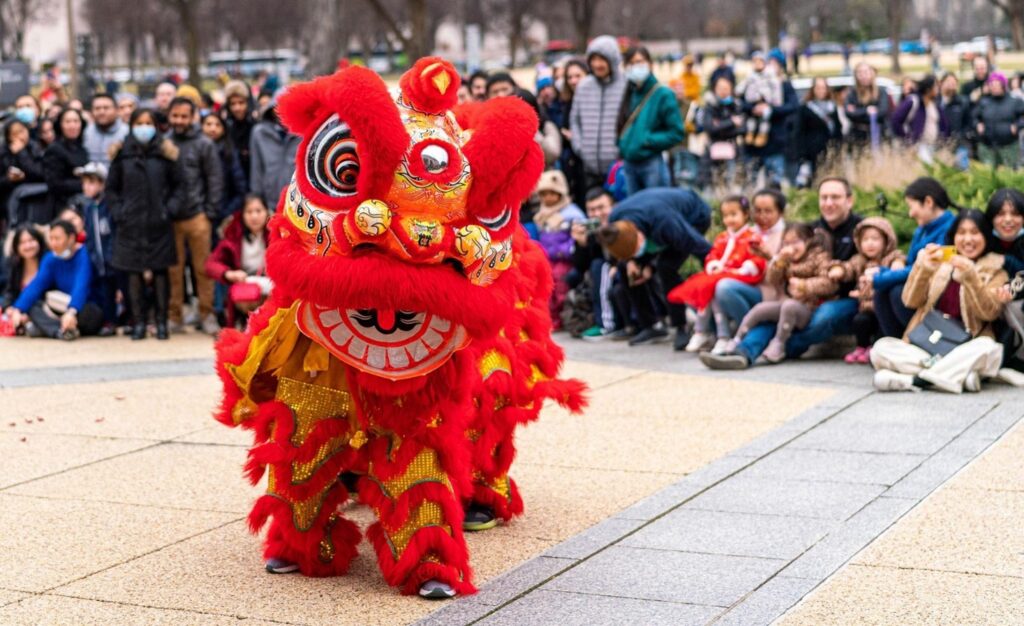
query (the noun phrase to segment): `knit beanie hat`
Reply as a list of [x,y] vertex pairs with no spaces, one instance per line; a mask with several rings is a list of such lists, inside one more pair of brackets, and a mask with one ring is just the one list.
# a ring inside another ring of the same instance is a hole
[[993,72],[989,74],[986,83],[1000,82],[1003,86],[1005,91],[1008,87],[1008,81],[1005,75],[999,72]]
[[636,253],[639,239],[638,230],[634,223],[626,220],[619,220],[601,228],[597,232],[597,239],[606,251],[616,260],[624,261],[634,257]]
[[248,102],[250,98],[250,93],[248,88],[245,83],[239,80],[232,80],[227,83],[224,88],[224,98],[226,103],[229,103],[232,97],[239,97]]
[[536,189],[538,193],[545,191],[553,191],[559,193],[564,199],[568,199],[569,191],[567,180],[563,172],[559,170],[549,170],[542,173]]
[[176,97],[183,97],[192,101],[195,105],[197,109],[203,106],[202,98],[198,89],[190,84],[183,84],[177,88]]

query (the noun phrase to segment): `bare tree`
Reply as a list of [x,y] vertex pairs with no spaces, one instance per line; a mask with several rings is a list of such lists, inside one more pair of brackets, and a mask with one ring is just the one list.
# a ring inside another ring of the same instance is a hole
[[53,6],[53,0],[0,0],[0,58],[7,59],[12,58],[19,59],[23,57],[24,36],[27,26],[48,17],[50,10]]
[[782,27],[782,23],[781,0],[765,0],[766,19],[766,23],[768,42],[770,47],[778,47],[780,42],[779,37]]
[[902,73],[900,62],[900,42],[902,34],[902,29],[907,7],[907,0],[887,0],[886,8],[889,25],[889,32],[891,44],[891,70],[893,74],[898,75]]
[[571,16],[571,20],[574,26],[577,45],[580,50],[585,50],[591,37],[592,31],[598,8],[602,0],[566,0],[570,10]]
[[200,65],[200,23],[199,19],[202,8],[203,0],[161,0],[168,6],[174,10],[180,22],[181,31],[183,36],[188,68],[188,83],[199,88],[202,82],[199,69]]
[[519,50],[524,47],[525,32],[534,17],[539,4],[539,0],[491,0],[485,4],[487,13],[490,18],[490,24],[492,28],[496,25],[507,34],[509,49],[509,66],[514,68]]
[[1005,15],[1010,24],[1013,40],[1014,48],[1018,50],[1024,48],[1024,0],[990,0],[990,2],[1002,11]]
[[[384,23],[393,37],[401,43],[410,62],[428,54],[432,48],[432,42],[428,41],[428,14],[427,0],[404,0],[404,20],[400,17],[400,13],[387,6],[384,0],[365,0]],[[408,22],[408,34],[403,25],[403,21]]]

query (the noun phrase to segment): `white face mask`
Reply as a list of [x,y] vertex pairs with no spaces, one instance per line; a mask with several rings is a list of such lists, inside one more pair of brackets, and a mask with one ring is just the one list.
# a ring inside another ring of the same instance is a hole
[[68,248],[61,252],[55,253],[57,257],[63,260],[67,260],[73,257],[73,246],[69,246]]
[[625,72],[627,79],[637,84],[642,84],[647,80],[651,73],[650,65],[647,63],[636,63],[627,67]]

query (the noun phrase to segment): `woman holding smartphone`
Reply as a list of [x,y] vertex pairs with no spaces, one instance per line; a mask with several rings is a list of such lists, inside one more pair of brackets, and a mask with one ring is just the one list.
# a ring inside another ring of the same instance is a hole
[[[31,138],[29,127],[23,122],[16,119],[7,123],[4,129],[4,147],[0,155],[0,219],[4,216],[11,193],[19,186],[26,183],[42,183],[44,179],[42,164],[43,149]],[[21,224],[12,223],[7,226],[13,229]],[[16,215],[12,221],[18,222]]]

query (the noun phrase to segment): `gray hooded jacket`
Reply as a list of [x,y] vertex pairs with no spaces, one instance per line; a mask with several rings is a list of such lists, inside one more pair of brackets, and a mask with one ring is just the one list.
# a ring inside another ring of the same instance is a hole
[[621,68],[621,56],[616,38],[607,35],[595,38],[588,47],[586,55],[587,60],[596,53],[606,59],[611,67],[611,73],[607,81],[601,81],[591,74],[580,80],[573,100],[570,122],[573,149],[581,158],[588,173],[596,175],[605,175],[619,156],[616,132],[618,114],[627,84]]

